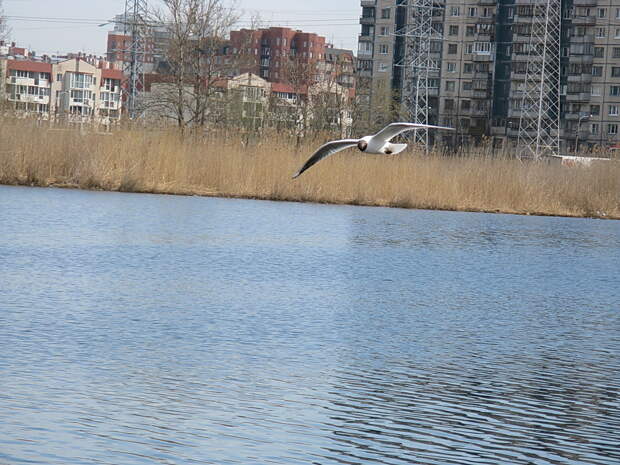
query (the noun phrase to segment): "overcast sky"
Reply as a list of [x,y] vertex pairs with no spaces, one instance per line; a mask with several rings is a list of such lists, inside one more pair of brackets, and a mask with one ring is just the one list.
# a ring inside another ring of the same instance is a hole
[[[21,45],[34,50],[39,54],[48,53],[83,51],[100,55],[105,53],[107,32],[113,28],[109,25],[101,27],[97,25],[124,11],[125,0],[3,0],[5,13],[11,30],[11,39]],[[328,41],[337,47],[353,49],[357,53],[357,38],[360,28],[358,21],[361,9],[359,0],[314,0],[310,1],[290,0],[237,0],[236,4],[244,14],[238,28],[248,25],[247,21],[253,14],[258,13],[264,25],[285,26],[310,32],[315,32],[326,37]],[[149,4],[154,6],[159,5],[159,0],[150,0]],[[75,21],[67,22],[68,18]]]

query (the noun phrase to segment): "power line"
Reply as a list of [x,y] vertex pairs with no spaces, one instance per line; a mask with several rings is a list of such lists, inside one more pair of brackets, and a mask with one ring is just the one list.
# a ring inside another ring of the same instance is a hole
[[[114,20],[106,19],[82,18],[45,17],[7,15],[4,17],[12,21],[35,22],[53,23],[97,25],[115,22]],[[297,24],[301,23],[309,25],[358,25],[358,18],[332,18],[327,19],[302,19],[288,18],[265,20],[258,21],[258,25],[280,23],[293,23]],[[240,20],[235,24],[251,24],[251,20]],[[167,23],[159,23],[164,25]]]

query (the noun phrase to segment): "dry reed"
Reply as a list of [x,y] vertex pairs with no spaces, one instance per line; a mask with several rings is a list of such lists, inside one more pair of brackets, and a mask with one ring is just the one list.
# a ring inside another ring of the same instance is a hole
[[320,202],[414,208],[588,217],[620,218],[620,162],[606,162],[587,168],[569,168],[541,163],[523,163],[517,160],[492,155],[488,149],[457,157],[425,156],[408,153],[394,157],[362,156],[353,151],[340,153],[320,163],[294,181],[290,177],[309,155],[319,141],[312,141],[299,148],[285,142],[271,145],[276,134],[248,145],[237,135],[221,133],[207,137],[181,136],[171,131],[124,130],[112,134],[82,133],[76,130],[39,127],[26,121],[0,120],[0,183],[43,186],[56,186],[123,191],[176,194],[225,196],[276,200]]

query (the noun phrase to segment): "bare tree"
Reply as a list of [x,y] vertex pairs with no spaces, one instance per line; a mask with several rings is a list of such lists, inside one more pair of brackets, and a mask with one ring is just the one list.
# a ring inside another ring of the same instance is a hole
[[0,0],[0,40],[4,40],[7,38],[9,34],[9,30],[4,13],[3,6],[3,0]]
[[179,128],[184,129],[189,126],[204,126],[208,117],[210,96],[215,92],[214,84],[224,76],[229,65],[222,53],[228,33],[238,19],[235,9],[224,4],[223,0],[163,0],[164,9],[155,14],[157,23],[165,24],[168,34],[169,44],[166,53],[166,69],[164,76],[165,85],[160,86],[160,90],[153,101],[164,110],[163,114],[175,119]]
[[298,145],[307,134],[308,128],[311,116],[310,111],[309,88],[316,80],[317,68],[315,63],[310,61],[301,59],[296,54],[292,54],[283,64],[283,70],[286,82],[291,88],[294,98],[290,105],[292,109],[287,113],[293,118],[290,122],[292,128]]

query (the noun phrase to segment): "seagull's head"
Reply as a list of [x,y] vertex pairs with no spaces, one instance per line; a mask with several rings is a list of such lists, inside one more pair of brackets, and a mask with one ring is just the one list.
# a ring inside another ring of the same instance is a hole
[[368,143],[364,140],[360,140],[357,145],[360,151],[364,152],[367,148],[368,147]]

